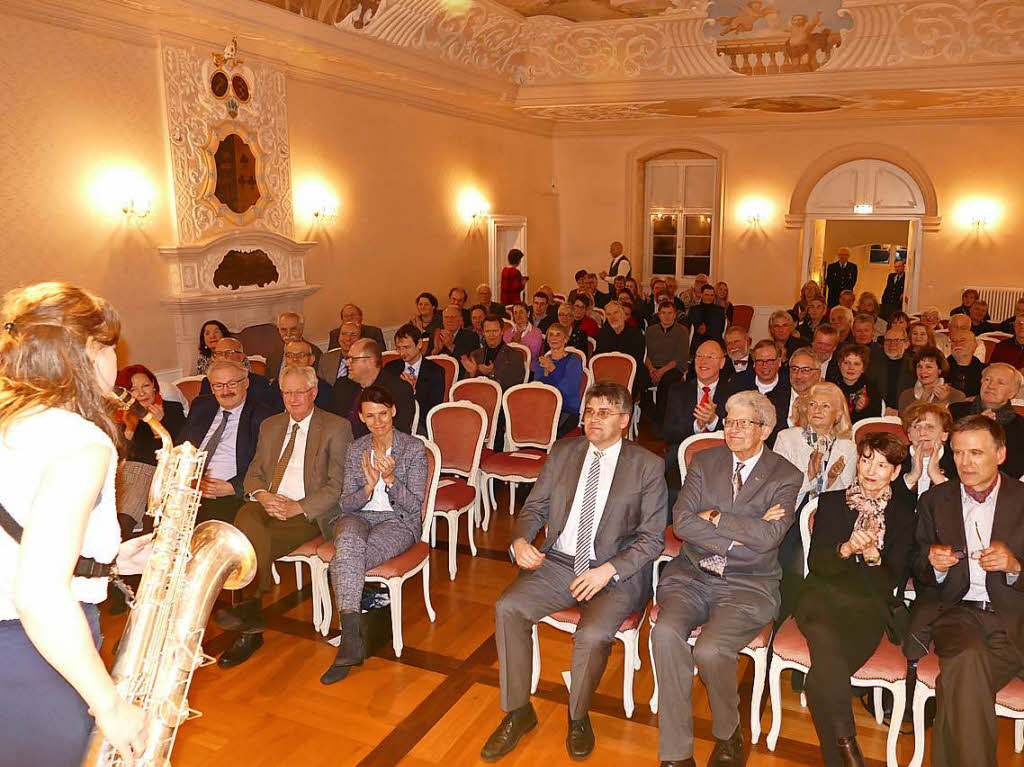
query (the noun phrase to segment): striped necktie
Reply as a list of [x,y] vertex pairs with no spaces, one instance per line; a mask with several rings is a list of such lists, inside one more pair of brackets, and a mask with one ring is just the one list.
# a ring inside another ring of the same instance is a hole
[[279,488],[290,460],[294,451],[297,433],[299,429],[299,424],[294,422],[289,440],[276,465],[269,489],[269,493],[276,493]]
[[577,576],[589,571],[593,527],[601,468],[601,463],[604,453],[595,451],[588,471],[581,508],[581,512],[578,530],[574,563],[574,571]]

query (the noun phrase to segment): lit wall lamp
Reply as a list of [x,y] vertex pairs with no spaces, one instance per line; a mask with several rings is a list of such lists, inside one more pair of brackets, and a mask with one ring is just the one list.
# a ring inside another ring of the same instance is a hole
[[490,212],[490,205],[480,192],[475,189],[466,189],[460,196],[458,205],[460,214],[465,222],[470,223],[474,223],[480,220],[486,219]]
[[854,214],[859,215],[869,215],[873,214],[874,210],[872,204],[855,204],[853,207]]
[[132,167],[112,167],[104,170],[96,178],[92,187],[92,195],[97,206],[110,215],[115,215],[119,212],[128,220],[142,221],[153,211],[154,191],[152,185],[142,172]]
[[759,227],[766,223],[771,217],[773,211],[773,207],[769,201],[762,198],[747,198],[740,202],[738,209],[738,216],[741,222],[751,227]]
[[326,224],[334,221],[338,214],[339,206],[338,199],[320,179],[306,179],[297,186],[295,196],[296,208],[314,222]]
[[972,198],[961,201],[957,211],[957,217],[962,226],[973,228],[980,231],[989,227],[998,219],[1001,211],[999,203],[993,199],[983,198]]

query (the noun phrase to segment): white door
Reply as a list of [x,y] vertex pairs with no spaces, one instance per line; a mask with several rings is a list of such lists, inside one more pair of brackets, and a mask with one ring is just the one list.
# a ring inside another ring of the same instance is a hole
[[488,227],[489,276],[489,281],[493,294],[493,300],[500,301],[500,276],[504,267],[508,265],[507,256],[510,249],[520,249],[524,254],[524,258],[518,267],[525,277],[528,273],[527,222],[524,216],[493,215],[489,218]]

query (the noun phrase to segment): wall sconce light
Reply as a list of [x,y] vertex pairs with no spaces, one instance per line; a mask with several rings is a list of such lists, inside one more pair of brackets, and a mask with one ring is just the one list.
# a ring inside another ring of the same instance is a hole
[[110,215],[115,215],[119,212],[128,220],[142,221],[153,211],[154,191],[151,182],[138,170],[131,167],[113,167],[105,170],[96,177],[92,189],[92,195],[96,204]]
[[480,192],[474,189],[468,189],[461,194],[458,205],[461,216],[468,223],[474,223],[478,220],[486,219],[490,212],[490,205]]
[[326,224],[334,221],[338,214],[339,206],[338,199],[324,183],[318,179],[306,179],[297,186],[295,196],[296,208],[315,222]]
[[982,198],[971,198],[960,203],[957,212],[957,218],[962,226],[982,230],[993,224],[999,218],[1000,206],[998,202],[992,199]]
[[873,214],[874,210],[872,204],[855,204],[853,207],[854,214],[859,215],[869,215]]
[[770,219],[772,212],[772,206],[770,202],[762,198],[748,198],[740,202],[738,209],[738,215],[741,222],[752,227],[760,227]]

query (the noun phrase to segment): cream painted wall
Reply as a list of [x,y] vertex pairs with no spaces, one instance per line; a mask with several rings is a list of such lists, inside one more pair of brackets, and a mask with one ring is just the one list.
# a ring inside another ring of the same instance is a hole
[[[627,158],[639,149],[659,142],[665,149],[718,146],[723,154],[723,226],[715,277],[729,281],[733,301],[763,305],[790,305],[794,299],[800,282],[799,229],[786,229],[785,220],[791,194],[805,168],[819,156],[847,143],[874,142],[894,146],[916,158],[929,174],[936,189],[942,224],[940,232],[924,234],[920,303],[956,306],[962,284],[1024,286],[1024,260],[1017,255],[1024,250],[1024,189],[1018,181],[1024,176],[1024,156],[1018,150],[1024,126],[1020,121],[993,121],[850,127],[730,129],[676,131],[669,135],[560,136],[555,139],[555,169],[560,195],[560,281],[567,286],[575,270],[585,266],[594,270],[607,267],[607,243],[624,237],[628,207]],[[960,201],[975,196],[995,198],[1003,208],[1001,219],[979,234],[955,220]],[[767,199],[775,210],[759,231],[751,229],[737,215],[738,204],[750,195]],[[642,265],[641,253],[635,253],[634,268]]]

